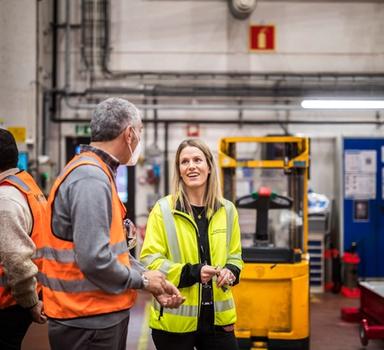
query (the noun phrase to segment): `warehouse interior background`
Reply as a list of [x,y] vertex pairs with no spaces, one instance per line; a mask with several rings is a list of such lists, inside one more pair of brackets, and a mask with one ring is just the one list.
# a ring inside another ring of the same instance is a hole
[[[143,157],[129,178],[129,185],[135,194],[131,211],[139,226],[144,226],[148,210],[159,197],[168,193],[173,160],[178,144],[190,135],[202,137],[217,156],[219,140],[224,137],[237,136],[296,135],[310,137],[311,158],[309,188],[333,201],[333,230],[338,239],[339,249],[343,251],[343,227],[341,218],[343,207],[343,138],[384,139],[384,108],[364,109],[304,109],[300,103],[305,99],[384,100],[384,1],[258,0],[253,1],[193,0],[0,0],[0,127],[10,128],[18,135],[19,149],[27,153],[29,169],[47,194],[54,180],[72,153],[76,142],[87,141],[92,110],[99,101],[112,96],[124,97],[135,104],[142,110],[145,129]],[[252,25],[274,27],[273,49],[250,49],[250,29]]]

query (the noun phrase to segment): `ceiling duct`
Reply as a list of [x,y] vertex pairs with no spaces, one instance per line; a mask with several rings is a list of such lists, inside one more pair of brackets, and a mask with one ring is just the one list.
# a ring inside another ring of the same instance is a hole
[[257,3],[257,0],[228,0],[228,2],[229,8],[233,16],[238,19],[245,19],[249,17],[256,7]]

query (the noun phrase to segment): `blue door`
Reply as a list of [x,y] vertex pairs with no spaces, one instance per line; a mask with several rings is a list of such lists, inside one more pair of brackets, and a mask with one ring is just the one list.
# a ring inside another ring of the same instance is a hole
[[357,244],[357,251],[361,259],[359,267],[359,277],[384,277],[384,201],[383,197],[384,193],[383,189],[384,155],[384,138],[345,138],[343,141],[343,170],[344,192],[344,216],[343,220],[344,230],[344,251],[349,249],[354,242]]

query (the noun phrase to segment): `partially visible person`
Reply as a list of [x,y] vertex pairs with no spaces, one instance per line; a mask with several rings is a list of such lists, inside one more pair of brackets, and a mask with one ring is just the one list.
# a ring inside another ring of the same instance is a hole
[[171,282],[175,284],[186,299],[185,304],[179,309],[171,310],[154,301],[151,311],[150,324],[155,345],[158,350],[206,350],[237,350],[238,346],[234,333],[234,324],[236,320],[235,306],[230,287],[238,283],[243,263],[241,256],[240,232],[237,210],[231,202],[222,198],[214,158],[206,144],[199,140],[187,139],[179,145],[175,158],[172,194],[159,200],[151,212],[148,220],[146,234],[140,257],[142,262],[150,269],[163,271]]
[[20,349],[22,341],[32,321],[39,323],[47,322],[43,312],[43,307],[38,295],[39,290],[36,279],[39,262],[37,258],[34,263],[33,256],[39,243],[41,235],[46,226],[45,217],[46,199],[33,179],[28,173],[17,168],[18,158],[18,150],[16,142],[13,136],[9,131],[0,128],[0,350]]
[[48,325],[49,342],[52,350],[75,350],[86,349],[125,350],[130,311],[135,302],[137,289],[143,289],[153,294],[161,304],[171,308],[178,307],[184,300],[175,286],[166,281],[164,275],[158,271],[148,271],[136,260],[129,253],[124,222],[126,210],[118,195],[116,184],[116,174],[119,164],[135,165],[140,153],[142,125],[139,111],[132,103],[120,98],[109,98],[99,103],[94,111],[90,125],[91,133],[91,145],[81,145],[80,152],[65,167],[53,185],[48,200],[48,208],[49,230],[43,241],[46,252],[43,267],[43,297],[46,313],[49,318]]

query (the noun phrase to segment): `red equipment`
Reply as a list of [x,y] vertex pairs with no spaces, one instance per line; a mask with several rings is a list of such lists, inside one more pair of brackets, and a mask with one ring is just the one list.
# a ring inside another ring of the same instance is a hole
[[343,256],[343,261],[344,275],[343,284],[341,292],[344,296],[351,298],[358,298],[360,295],[360,290],[358,287],[358,276],[357,272],[360,259],[358,255],[355,251],[355,247],[352,247],[350,252],[345,252]]
[[359,283],[361,292],[360,297],[360,308],[341,308],[341,315],[342,319],[348,322],[360,322],[359,332],[360,340],[364,347],[368,344],[369,339],[384,339],[384,281],[378,281],[372,280]]
[[331,246],[329,249],[325,249],[324,252],[325,277],[324,284],[325,291],[331,291],[334,293],[340,293],[341,287],[340,256],[339,251]]

